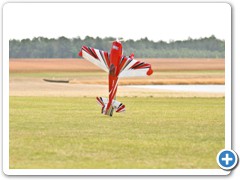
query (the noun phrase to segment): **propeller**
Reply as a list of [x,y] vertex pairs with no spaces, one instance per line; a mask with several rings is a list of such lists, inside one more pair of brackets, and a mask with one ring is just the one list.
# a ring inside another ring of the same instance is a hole
[[117,41],[125,41],[125,39],[121,38],[117,38]]
[[119,42],[122,41],[120,42],[125,42],[126,40],[121,37],[120,38],[116,38],[116,40],[109,41],[107,42],[111,42],[111,43],[115,41]]

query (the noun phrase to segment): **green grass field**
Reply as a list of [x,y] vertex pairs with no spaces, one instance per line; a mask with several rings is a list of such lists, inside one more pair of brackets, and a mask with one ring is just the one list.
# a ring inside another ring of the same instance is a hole
[[219,151],[224,148],[224,98],[143,98],[139,97],[133,98],[126,97],[117,99],[126,105],[127,112],[122,114],[115,114],[111,117],[100,114],[100,108],[97,104],[94,98],[74,97],[10,97],[10,168],[102,168],[201,168],[219,168],[216,162],[216,156]]

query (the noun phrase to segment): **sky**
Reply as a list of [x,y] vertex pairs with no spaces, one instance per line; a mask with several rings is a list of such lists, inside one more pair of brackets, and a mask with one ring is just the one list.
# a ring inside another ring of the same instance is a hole
[[231,10],[229,5],[225,3],[6,3],[3,8],[3,15],[7,22],[6,28],[9,39],[21,39],[37,37],[41,36],[49,38],[56,38],[63,36],[68,38],[79,37],[83,38],[88,35],[94,37],[122,37],[125,39],[131,39],[135,40],[146,37],[151,40],[155,41],[164,40],[162,41],[183,40],[190,38],[197,38],[208,37],[212,35],[220,39],[224,40],[228,37]]

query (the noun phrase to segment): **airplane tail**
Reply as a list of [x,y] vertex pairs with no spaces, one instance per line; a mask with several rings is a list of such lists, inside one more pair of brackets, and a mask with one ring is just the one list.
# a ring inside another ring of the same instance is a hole
[[108,101],[110,101],[106,98],[98,97],[96,97],[98,104],[102,106],[102,114],[103,114],[107,115],[112,116],[114,109],[116,113],[117,112],[124,112],[125,110],[125,105],[122,104],[122,103],[115,100],[113,100],[111,105],[109,109],[107,109]]

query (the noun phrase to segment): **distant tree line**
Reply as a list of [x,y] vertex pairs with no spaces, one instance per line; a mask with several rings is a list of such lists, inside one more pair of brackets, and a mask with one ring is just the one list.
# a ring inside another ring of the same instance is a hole
[[[161,41],[155,42],[145,38],[138,40],[129,40],[122,42],[125,56],[134,53],[136,58],[224,58],[225,54],[225,42],[216,38],[215,36],[208,37],[197,39],[191,39],[180,41],[173,41],[167,42]],[[38,37],[32,39],[28,39],[18,40],[13,39],[9,41],[9,54],[10,58],[78,58],[78,53],[83,45],[88,46],[107,51],[111,48],[111,41],[116,39],[111,37],[101,38],[94,38],[87,35],[83,40],[79,37],[70,39],[65,37],[60,37],[56,39],[52,38]]]

